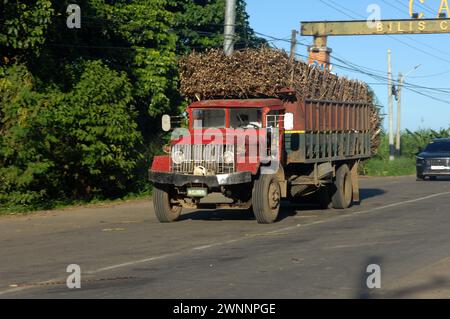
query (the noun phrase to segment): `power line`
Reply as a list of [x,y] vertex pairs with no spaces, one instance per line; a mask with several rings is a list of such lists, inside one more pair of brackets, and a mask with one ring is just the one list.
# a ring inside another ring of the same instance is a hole
[[[333,64],[333,65],[346,70],[355,71],[367,75],[379,77],[383,77],[384,79],[388,79],[387,78],[380,75],[385,73],[384,72],[379,70],[371,69],[361,66],[355,64],[336,57],[334,53],[333,55],[334,59],[335,59],[344,64],[345,65],[341,65],[334,63]],[[255,34],[271,39],[273,40],[271,41],[281,41],[283,42],[290,43],[290,41],[286,39],[279,38],[269,35],[258,32],[255,31]],[[303,58],[308,58],[307,56],[297,53],[295,54]],[[381,74],[376,74],[370,72],[370,70],[371,70]],[[304,46],[308,46],[302,43],[298,43]],[[324,61],[318,61],[321,62],[326,62]],[[363,70],[363,69],[367,69],[368,70]]]
[[[430,13],[434,14],[435,12],[425,3],[421,4],[423,3],[417,2],[417,5]],[[397,0],[397,1],[409,10],[409,5],[405,4],[402,0]]]
[[398,11],[402,13],[404,13],[404,10],[400,8],[392,3],[385,0],[380,0],[384,3],[388,5]]
[[[422,49],[415,46],[404,41],[394,37],[390,35],[387,35],[388,37],[413,49],[429,56],[447,63],[450,63],[450,60],[441,57]],[[353,12],[355,15],[365,19],[366,17],[340,5],[340,8],[337,8],[335,5],[338,5],[332,0],[328,0],[335,4],[334,6],[328,2],[326,2],[323,0],[319,0],[320,2],[333,9],[343,14],[352,19],[356,19],[355,17],[346,13],[341,9],[343,9],[347,10],[349,12]],[[417,42],[415,40],[415,39],[409,38],[409,40]],[[382,0],[383,2],[386,0]]]
[[355,18],[351,16],[344,11],[342,10],[338,7],[333,6],[332,4],[328,3],[323,0],[319,0],[320,2],[333,9],[341,13],[351,19],[353,19]]

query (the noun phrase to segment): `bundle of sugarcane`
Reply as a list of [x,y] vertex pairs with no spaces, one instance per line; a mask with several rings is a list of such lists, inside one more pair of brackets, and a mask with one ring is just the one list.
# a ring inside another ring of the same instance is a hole
[[379,148],[381,143],[382,123],[382,119],[379,113],[379,108],[375,106],[374,105],[371,109],[370,116],[370,130],[372,135],[371,138],[371,151],[373,155],[377,154]]
[[[348,79],[344,77],[340,77],[328,71],[318,69],[298,60],[292,61],[284,51],[264,47],[259,49],[248,49],[236,52],[230,56],[225,56],[221,50],[211,50],[201,53],[194,52],[180,59],[181,92],[186,98],[199,100],[210,99],[237,98],[237,99],[254,98],[279,97],[281,89],[290,87],[294,89],[299,96],[306,99],[330,100],[344,102],[357,102],[373,104],[373,94],[365,83]],[[375,134],[372,142],[376,149],[379,143],[380,121],[378,110],[374,107],[371,117],[372,132]]]
[[361,82],[350,80],[344,77],[339,77],[329,72],[312,67],[301,61],[291,61],[285,52],[264,47],[259,49],[248,49],[236,52],[231,56],[225,56],[221,50],[210,50],[203,53],[195,52],[180,59],[181,89],[182,94],[189,98],[195,99],[277,97],[281,88],[291,87],[296,89],[297,93],[304,98],[315,99],[324,99],[348,102],[367,102],[370,98],[367,86]]

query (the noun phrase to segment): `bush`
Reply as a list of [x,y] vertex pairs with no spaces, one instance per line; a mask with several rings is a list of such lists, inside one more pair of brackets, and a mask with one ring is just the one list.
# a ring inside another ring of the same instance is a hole
[[84,63],[79,81],[69,93],[54,91],[39,93],[33,91],[33,78],[24,66],[15,66],[2,70],[3,77],[0,83],[0,206],[25,209],[47,208],[53,205],[55,200],[90,199],[94,197],[113,197],[124,193],[133,177],[133,171],[141,157],[140,152],[141,137],[134,118],[135,112],[132,107],[131,86],[125,75],[111,70],[101,63],[96,61]]
[[402,176],[411,175],[415,174],[416,167],[415,166],[415,158],[400,158],[393,161],[386,160],[377,158],[373,158],[365,162],[362,166],[362,171],[363,175],[372,176]]

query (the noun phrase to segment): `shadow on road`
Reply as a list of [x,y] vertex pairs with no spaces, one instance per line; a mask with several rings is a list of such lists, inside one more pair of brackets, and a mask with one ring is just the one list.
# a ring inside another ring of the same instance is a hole
[[[212,209],[206,208],[204,209],[200,209],[196,211],[184,214],[180,217],[180,221],[191,220],[213,221],[228,220],[255,220],[254,216],[252,212],[248,210],[230,209],[231,210],[221,209],[216,210]],[[314,202],[315,200],[313,196],[302,198],[301,202],[290,203],[288,200],[284,200],[279,214],[278,221],[291,217],[302,211],[321,211],[324,209]],[[370,198],[381,196],[386,193],[384,190],[373,188],[364,188],[360,190],[361,202]]]
[[253,213],[247,210],[225,210],[198,210],[190,213],[182,214],[179,219],[180,221],[191,220],[213,221],[230,220],[255,220]]
[[411,286],[394,290],[385,294],[383,294],[383,298],[391,298],[396,299],[405,298],[409,298],[413,297],[416,293],[433,292],[438,291],[444,288],[449,290],[450,286],[450,281],[447,277],[437,276],[426,283]]
[[382,258],[378,256],[372,256],[367,259],[361,266],[361,275],[358,281],[359,286],[359,290],[356,297],[358,299],[372,299],[376,296],[380,289],[372,289],[368,287],[368,277],[372,274],[367,272],[367,267],[370,265],[379,265],[382,271]]
[[386,193],[384,190],[375,188],[361,188],[360,191],[360,197],[361,201],[367,200],[367,199],[384,195]]
[[[240,221],[251,220],[255,220],[254,214],[251,210],[233,209],[201,209],[188,213],[182,214],[179,219],[180,221],[191,220],[213,221],[230,220],[236,220]],[[287,201],[283,201],[279,214],[277,221],[281,221],[289,217],[296,215],[299,210],[310,210],[319,209],[314,205],[310,205],[306,204],[299,207],[298,205],[292,205]]]
[[426,179],[425,182],[450,182],[450,176],[448,177],[444,176],[440,176],[435,179],[431,180],[430,179]]
[[[443,276],[435,276],[426,282],[409,286],[392,289],[387,290],[384,286],[383,267],[383,258],[379,256],[373,256],[366,259],[366,260],[361,266],[360,278],[358,280],[359,289],[355,298],[360,299],[367,299],[388,298],[392,299],[411,298],[420,293],[428,293],[450,288],[450,279]],[[376,265],[380,266],[380,282],[381,286],[379,289],[375,288],[369,288],[368,286],[369,276],[373,275],[373,270],[368,270],[368,265]]]

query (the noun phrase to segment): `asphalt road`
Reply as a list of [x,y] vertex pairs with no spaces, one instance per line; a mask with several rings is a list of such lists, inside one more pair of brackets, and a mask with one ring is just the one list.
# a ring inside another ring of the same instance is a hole
[[[0,216],[0,298],[381,298],[450,298],[450,179],[431,182],[416,182],[413,177],[361,179],[362,203],[345,211],[329,210],[323,211],[310,206],[283,206],[280,221],[272,225],[258,225],[249,214],[239,211],[186,211],[179,223],[159,224],[154,216],[150,200],[103,207],[76,208],[60,211],[43,212],[25,216]],[[68,289],[66,285],[66,267],[70,264],[79,264],[82,274],[81,289]],[[369,289],[366,284],[367,276],[366,267],[371,264],[378,264],[381,270],[381,289]]]

